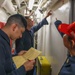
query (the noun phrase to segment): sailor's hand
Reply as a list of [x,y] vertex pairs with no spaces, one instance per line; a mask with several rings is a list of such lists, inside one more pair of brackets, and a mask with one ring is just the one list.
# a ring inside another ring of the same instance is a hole
[[52,15],[52,11],[50,10],[47,14],[45,18],[50,17],[48,16]]
[[22,55],[26,53],[28,51],[23,50],[19,52],[18,55]]
[[28,61],[24,63],[25,70],[28,71],[33,69],[35,62],[35,60],[28,60]]

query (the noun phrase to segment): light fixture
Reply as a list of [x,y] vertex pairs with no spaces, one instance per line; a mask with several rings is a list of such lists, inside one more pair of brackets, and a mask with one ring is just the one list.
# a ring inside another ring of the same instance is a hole
[[29,2],[28,6],[29,10],[32,10],[34,4],[34,0],[29,0]]

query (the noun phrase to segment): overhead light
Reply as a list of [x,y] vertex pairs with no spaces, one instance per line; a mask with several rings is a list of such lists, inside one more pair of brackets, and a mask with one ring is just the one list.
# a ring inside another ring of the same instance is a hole
[[32,10],[34,4],[34,0],[29,0],[29,2],[28,6],[29,10]]

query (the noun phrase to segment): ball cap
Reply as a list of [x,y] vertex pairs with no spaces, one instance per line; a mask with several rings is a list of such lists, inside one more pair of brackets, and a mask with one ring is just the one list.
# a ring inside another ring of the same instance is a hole
[[58,30],[63,33],[68,35],[69,36],[75,41],[75,22],[71,23],[73,24],[67,24],[63,23],[58,26]]

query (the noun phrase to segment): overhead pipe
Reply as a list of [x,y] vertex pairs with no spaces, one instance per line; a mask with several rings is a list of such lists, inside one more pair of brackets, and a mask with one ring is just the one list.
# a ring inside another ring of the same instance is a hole
[[5,0],[0,0],[0,7],[2,5]]
[[16,3],[19,9],[21,7],[20,4],[24,1],[26,0],[15,0]]
[[11,0],[5,0],[1,6],[2,7],[9,13],[12,14],[18,13],[17,12],[15,8],[14,5],[13,5]]

